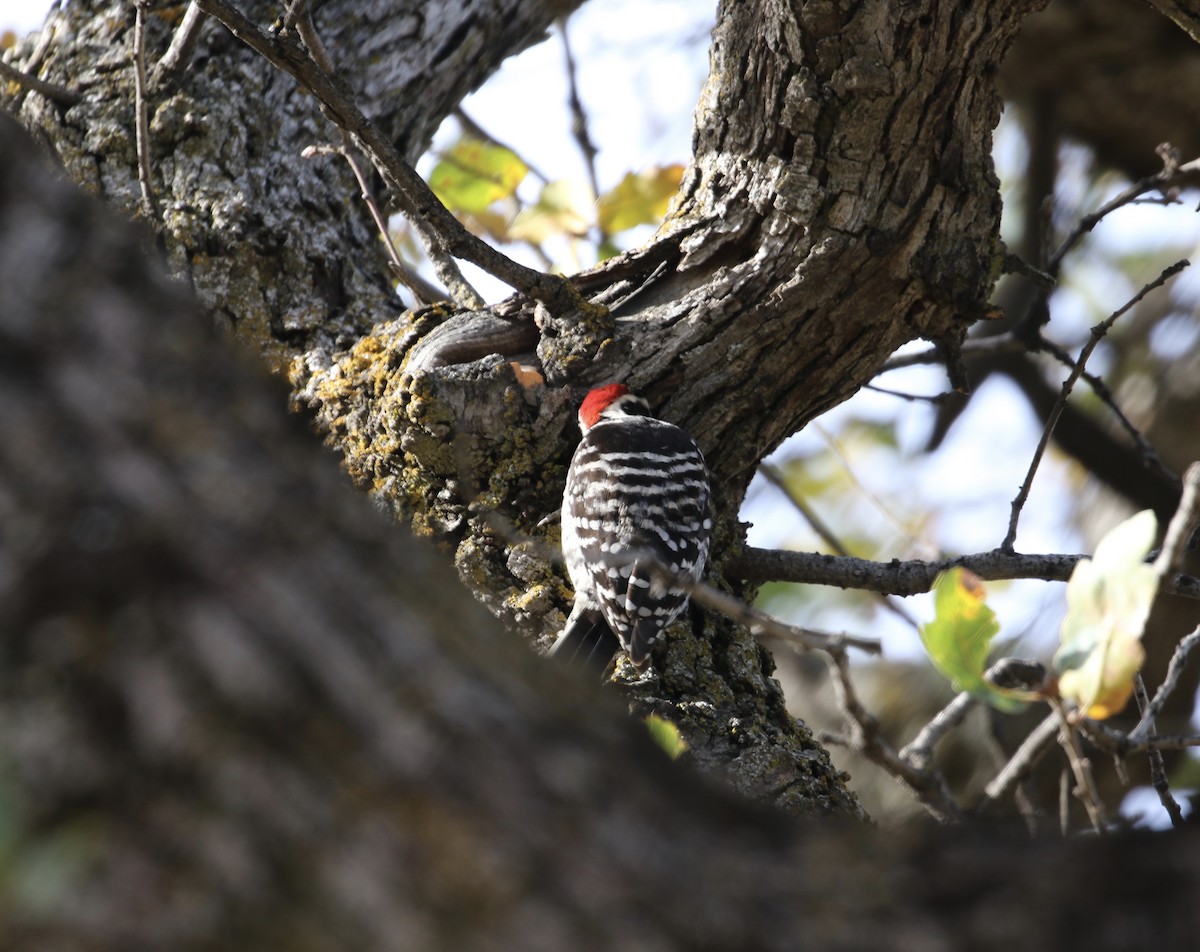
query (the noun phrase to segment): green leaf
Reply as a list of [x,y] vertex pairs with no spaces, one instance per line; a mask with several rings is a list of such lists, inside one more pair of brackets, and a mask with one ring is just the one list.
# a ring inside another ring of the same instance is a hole
[[1023,708],[1023,703],[1010,693],[997,688],[984,679],[984,673],[992,640],[999,631],[999,622],[984,600],[986,594],[983,582],[973,573],[957,567],[938,574],[934,584],[935,619],[919,627],[922,641],[935,667],[951,681],[956,690],[965,691],[1002,711],[1014,712]]
[[551,237],[563,235],[576,237],[585,235],[591,225],[593,212],[593,201],[590,189],[585,183],[573,180],[559,180],[545,184],[536,204],[520,210],[507,232],[510,240],[522,240],[539,245]]
[[658,715],[648,715],[644,720],[653,740],[664,750],[671,759],[676,759],[688,749],[688,745],[682,737],[678,728],[674,723]]
[[598,204],[600,226],[605,233],[612,234],[643,224],[658,224],[666,214],[670,200],[678,189],[683,173],[683,166],[679,164],[649,168],[639,173],[627,173],[618,185],[600,197]]
[[1145,510],[1117,526],[1100,541],[1093,559],[1078,562],[1067,586],[1068,609],[1060,630],[1060,645],[1052,664],[1059,677],[1059,694],[1075,703],[1090,717],[1101,720],[1121,711],[1132,693],[1135,677],[1145,659],[1140,637],[1157,590],[1158,579],[1153,567],[1144,561],[1155,540],[1157,525],[1153,511]]
[[512,150],[463,135],[443,156],[430,175],[428,183],[441,202],[452,212],[481,213],[495,201],[512,195],[527,173],[529,168]]

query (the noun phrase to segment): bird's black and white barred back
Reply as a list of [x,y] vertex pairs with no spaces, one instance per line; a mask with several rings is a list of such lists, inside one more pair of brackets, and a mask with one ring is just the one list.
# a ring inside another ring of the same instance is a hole
[[562,548],[575,593],[573,611],[551,654],[607,660],[618,646],[625,649],[636,666],[644,665],[656,637],[686,608],[689,593],[656,575],[651,565],[656,562],[673,573],[698,581],[703,574],[712,526],[709,479],[702,453],[693,438],[683,429],[650,416],[647,404],[620,383],[591,390],[578,412],[583,436],[569,467],[562,508]]

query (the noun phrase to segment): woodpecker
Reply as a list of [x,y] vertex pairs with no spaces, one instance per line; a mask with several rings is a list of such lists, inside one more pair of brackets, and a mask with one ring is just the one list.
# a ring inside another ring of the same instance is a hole
[[693,438],[681,428],[652,417],[646,401],[615,382],[589,391],[578,412],[582,438],[569,465],[561,512],[562,546],[567,569],[576,593],[573,610],[550,654],[573,659],[608,661],[619,646],[627,651],[635,667],[644,667],[655,638],[687,607],[689,593],[652,571],[654,561],[674,574],[698,581],[704,570],[712,525],[709,478],[703,455]]

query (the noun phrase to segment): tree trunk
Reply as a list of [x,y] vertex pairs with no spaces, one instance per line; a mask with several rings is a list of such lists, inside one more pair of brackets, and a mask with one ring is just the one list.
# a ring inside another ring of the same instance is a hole
[[[622,379],[647,395],[657,412],[696,434],[715,478],[717,515],[712,574],[716,580],[743,540],[737,509],[758,461],[801,425],[856,391],[898,346],[921,335],[943,343],[950,363],[968,325],[979,317],[1005,257],[998,239],[999,201],[989,151],[1001,104],[992,77],[1030,2],[989,4],[985,10],[947,2],[904,6],[878,2],[842,14],[828,5],[724,4],[714,31],[711,75],[697,108],[695,154],[672,213],[653,242],[574,279],[575,287],[602,309],[555,314],[517,298],[491,311],[503,326],[492,356],[458,365],[438,336],[484,325],[480,317],[433,310],[378,326],[341,360],[301,381],[301,395],[345,455],[350,472],[413,526],[453,539],[460,576],[509,626],[544,644],[561,628],[568,603],[561,570],[530,556],[529,546],[495,532],[496,513],[521,537],[557,546],[556,529],[538,525],[558,504],[574,439],[572,386]],[[786,714],[768,656],[743,628],[709,617],[699,632],[678,624],[648,678],[622,666],[616,675],[637,713],[660,713],[679,725],[699,762],[731,771],[742,790],[802,810],[816,747],[806,730]],[[513,378],[512,359],[537,364],[549,388],[527,392]],[[527,331],[514,348],[502,349],[513,326]],[[751,594],[734,576],[723,578],[737,593]]]

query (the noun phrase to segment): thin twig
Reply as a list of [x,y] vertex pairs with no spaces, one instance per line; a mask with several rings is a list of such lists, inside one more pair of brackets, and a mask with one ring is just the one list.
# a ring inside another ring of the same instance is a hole
[[294,28],[299,20],[308,15],[308,0],[289,0],[286,6],[284,15],[282,21],[283,30],[290,30]]
[[[1173,575],[1181,561],[1200,515],[1200,463],[1193,462],[1185,471],[1180,502],[1167,528],[1161,549],[1154,563],[1154,568],[1160,586]],[[1175,688],[1189,653],[1200,638],[1200,627],[1180,641],[1168,665],[1167,673],[1153,700],[1142,704],[1139,697],[1141,716],[1138,723],[1129,736],[1132,741],[1152,737],[1156,731],[1156,719]],[[1144,689],[1139,675],[1138,684]]]
[[[1067,581],[1079,560],[1088,556],[1072,554],[1040,554],[985,552],[932,561],[915,560],[882,562],[820,553],[746,547],[725,570],[732,576],[757,584],[770,581],[779,581],[826,585],[908,596],[929,592],[938,573],[957,567],[966,568],[986,581],[1036,579],[1047,581]],[[1160,591],[1189,598],[1200,598],[1200,578],[1188,575],[1173,575],[1160,587]]]
[[336,67],[315,28],[306,0],[296,0],[286,12],[284,21],[286,26],[293,28],[307,48],[315,64],[329,76],[336,75]]
[[519,156],[520,160],[531,175],[544,184],[549,183],[549,178],[532,163],[527,156],[519,153],[508,143],[496,137],[492,133],[485,129],[459,105],[455,107],[451,113],[459,124],[462,132],[470,137],[485,143],[508,151]]
[[1169,662],[1167,671],[1161,684],[1134,729],[1129,732],[1127,744],[1133,748],[1148,740],[1151,729],[1166,703],[1175,690],[1191,653],[1200,643],[1200,626],[1179,642]]
[[1158,277],[1144,286],[1137,294],[1103,321],[1092,328],[1090,338],[1081,351],[1074,368],[1068,376],[1048,417],[1025,478],[1017,495],[1013,500],[1007,533],[999,548],[1004,552],[1012,553],[1016,537],[1018,520],[1031,490],[1033,480],[1059,418],[1076,383],[1083,372],[1087,361],[1096,347],[1116,321],[1149,293],[1190,264],[1185,258],[1164,269]]
[[1070,834],[1070,808],[1071,778],[1069,766],[1064,766],[1060,772],[1059,781],[1058,815],[1059,819],[1059,833],[1064,837]]
[[82,97],[69,88],[40,79],[38,74],[51,48],[59,38],[61,14],[57,2],[52,5],[41,30],[38,34],[35,46],[28,58],[18,65],[4,62],[4,55],[0,52],[0,79],[7,79],[17,84],[20,88],[8,102],[9,112],[16,115],[30,91],[37,91],[59,105],[69,107],[80,101]]
[[[414,219],[410,222],[422,241],[436,274],[448,289],[451,297],[459,306],[472,310],[482,309],[487,304],[482,296],[467,282],[453,257],[446,253],[440,236],[422,220]],[[299,0],[288,12],[294,15],[294,28],[308,50],[316,66],[328,76],[336,75],[336,69],[332,59],[315,29],[308,6],[303,0]],[[350,156],[350,134],[344,129],[340,129],[344,142],[342,153],[350,161],[366,198],[368,193],[363,180]],[[385,224],[383,226],[386,242],[390,245]],[[373,206],[374,202],[368,199],[368,204]]]
[[618,567],[635,564],[647,569],[663,583],[686,591],[697,604],[713,609],[736,623],[746,626],[755,637],[777,638],[806,648],[841,653],[845,648],[852,647],[870,654],[879,654],[882,649],[878,640],[843,633],[832,634],[784,623],[711,586],[674,571],[662,563],[648,550],[630,549],[620,553],[606,555],[607,564]]
[[931,763],[934,750],[949,731],[960,726],[976,700],[966,691],[958,694],[922,728],[916,737],[899,752],[901,757],[919,766],[926,766]]
[[[600,194],[595,162],[598,151],[590,137],[588,117],[579,94],[576,63],[573,55],[568,36],[568,21],[566,17],[561,17],[558,22],[565,59],[566,72],[568,83],[568,104],[571,114],[571,131],[583,157],[594,201]],[[601,225],[600,230],[601,241],[606,237]]]
[[[466,230],[440,202],[412,167],[405,161],[382,130],[363,113],[341,81],[318,67],[308,54],[285,35],[275,37],[261,30],[225,0],[194,0],[207,13],[220,21],[239,39],[295,79],[322,104],[329,118],[352,136],[360,149],[371,159],[390,188],[395,192],[398,204],[431,253],[431,261],[452,256],[469,261],[528,296],[544,303],[554,314],[569,315],[585,304],[566,279],[520,265]],[[451,283],[440,273],[438,279]]]
[[1103,805],[1094,781],[1090,761],[1082,751],[1076,726],[1072,724],[1065,705],[1060,699],[1051,697],[1048,702],[1054,711],[1060,724],[1059,743],[1066,754],[1076,781],[1074,793],[1083,805],[1096,832],[1104,833],[1106,824]]
[[[1169,817],[1174,827],[1178,828],[1184,826],[1184,818],[1178,803],[1172,796],[1161,750],[1152,747],[1147,753],[1150,766],[1151,783]],[[1149,701],[1143,679],[1140,674],[1135,677],[1134,695],[1140,711],[1144,715],[1149,705]],[[1153,739],[1155,731],[1152,720],[1147,733],[1148,739]]]
[[925,544],[914,536],[908,525],[892,512],[889,506],[859,478],[849,458],[848,454],[837,437],[818,423],[811,423],[808,427],[818,433],[826,443],[830,451],[839,461],[854,486],[899,533],[906,537],[913,547],[922,547],[928,550],[934,548]]
[[1156,734],[1152,737],[1142,736],[1141,740],[1133,741],[1128,734],[1110,727],[1102,722],[1085,718],[1079,720],[1079,726],[1090,742],[1102,750],[1119,758],[1144,753],[1150,750],[1186,750],[1200,747],[1200,734],[1194,733]]
[[[650,572],[659,583],[684,590],[698,604],[716,611],[735,623],[746,626],[756,637],[773,637],[805,649],[831,652],[843,652],[850,647],[875,656],[882,651],[879,640],[841,633],[833,634],[786,624],[707,584],[675,571],[658,560],[651,550],[628,549],[622,552],[604,555],[606,565],[618,568],[636,564]],[[564,564],[561,550],[525,534],[500,513],[492,511],[487,514],[488,525],[508,544],[525,546],[540,559],[555,564]]]
[[1051,711],[1024,740],[1005,766],[987,786],[984,792],[984,803],[999,801],[1003,797],[1027,776],[1050,748],[1058,731],[1059,721],[1057,714]]
[[1163,544],[1154,565],[1160,584],[1172,575],[1179,566],[1200,516],[1200,462],[1193,462],[1184,473],[1180,502],[1164,536]]
[[[977,699],[964,690],[958,694],[936,715],[921,730],[913,740],[900,751],[901,757],[919,766],[928,765],[936,747],[949,732],[960,725],[973,704],[977,703]],[[983,677],[988,683],[999,683],[1015,667],[1028,666],[1029,663],[1006,657],[997,661],[986,670]],[[1043,674],[1038,665],[1039,677]]]
[[916,402],[939,406],[953,395],[948,392],[929,395],[909,393],[872,384],[865,384],[864,389],[912,403]]
[[192,2],[188,7],[166,51],[156,65],[153,78],[155,86],[172,86],[176,84],[191,60],[207,19],[205,14],[196,3]]
[[63,86],[47,81],[23,71],[7,63],[0,59],[0,79],[11,81],[21,86],[39,93],[57,104],[68,107],[75,105],[81,101],[81,95]]
[[[1036,837],[1041,831],[1045,815],[1044,809],[1039,806],[1031,784],[1027,778],[1013,785],[1012,792],[1013,804],[1024,821],[1030,837]],[[1011,754],[1006,739],[1001,737],[1000,719],[991,716],[987,718],[987,731],[985,735],[985,744],[995,770],[1001,770],[1009,761]]]
[[764,479],[781,492],[790,505],[796,510],[818,537],[839,556],[850,556],[849,551],[829,526],[807,503],[799,494],[793,492],[782,472],[775,466],[765,462],[758,465],[758,471]]
[[148,121],[145,36],[146,30],[144,0],[135,0],[134,66],[135,84],[135,130],[139,188],[146,215],[152,221],[159,221],[159,212],[152,185],[151,145]]
[[[1119,424],[1136,446],[1141,455],[1143,464],[1154,468],[1162,475],[1174,483],[1179,477],[1164,464],[1151,444],[1141,432],[1123,412],[1110,388],[1101,378],[1086,370],[1082,373],[1082,378],[1113,415]],[[1073,368],[1076,363],[1065,350],[1056,343],[1048,340],[1039,331],[1037,345],[1065,366]]]
[[[878,720],[863,707],[854,687],[848,659],[844,652],[829,652],[826,656],[839,706],[850,722],[851,734],[844,741],[850,748],[862,754],[907,786],[936,819],[942,822],[960,821],[963,814],[941,772],[926,766],[917,766],[913,761],[902,756],[881,736]],[[837,738],[822,734],[821,740],[831,741]]]
[[447,299],[447,293],[426,280],[408,267],[398,253],[382,213],[352,152],[346,147],[339,148],[332,146],[308,146],[302,153],[303,158],[319,155],[337,155],[345,159],[360,188],[360,195],[369,210],[389,256],[389,261],[399,281],[407,287],[419,303],[426,304]]
[[1075,245],[1110,213],[1135,201],[1147,192],[1171,188],[1179,184],[1190,174],[1200,169],[1200,159],[1195,159],[1182,165],[1167,160],[1162,171],[1137,181],[1094,212],[1084,217],[1066,237],[1050,258],[1045,269],[1048,274],[1056,276],[1065,256]]

